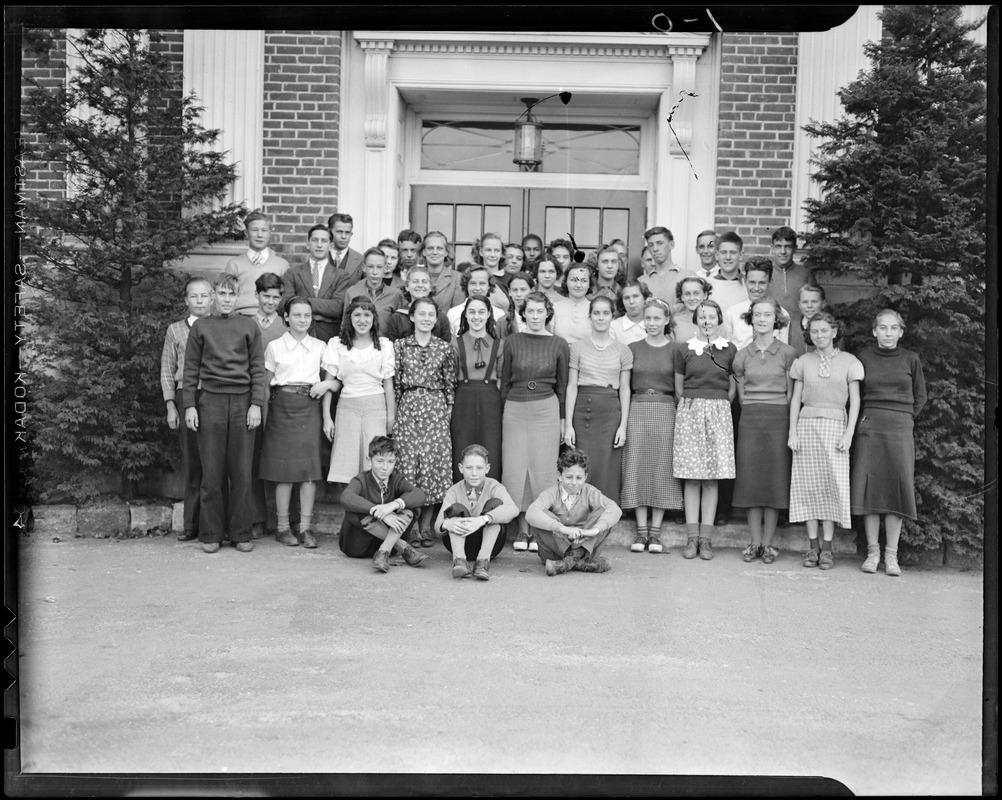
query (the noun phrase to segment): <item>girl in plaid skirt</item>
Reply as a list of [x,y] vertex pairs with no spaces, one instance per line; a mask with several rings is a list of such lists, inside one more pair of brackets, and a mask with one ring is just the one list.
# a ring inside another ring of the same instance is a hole
[[[816,349],[799,357],[790,368],[790,375],[795,381],[791,403],[789,445],[793,452],[789,517],[791,522],[806,521],[810,547],[805,557],[804,566],[831,569],[834,565],[832,544],[836,522],[844,528],[850,528],[850,468],[849,453],[860,405],[859,383],[864,378],[864,367],[857,358],[836,348],[834,343],[839,333],[839,325],[831,314],[822,311],[811,320],[809,334]],[[822,522],[823,542],[818,540],[818,520]]]

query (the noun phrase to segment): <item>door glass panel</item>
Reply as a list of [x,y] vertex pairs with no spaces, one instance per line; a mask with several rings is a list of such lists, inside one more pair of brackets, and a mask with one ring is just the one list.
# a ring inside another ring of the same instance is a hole
[[509,206],[493,206],[489,205],[484,207],[484,221],[482,233],[498,233],[506,242],[510,241],[510,220],[511,214]]
[[629,241],[629,209],[619,209],[605,208],[602,213],[603,220],[602,227],[602,243],[609,243],[617,238],[622,239],[625,243]]
[[573,231],[575,240],[580,248],[596,248],[600,242],[599,237],[601,232],[599,227],[600,209],[594,208],[575,208],[574,213],[574,223]]
[[481,205],[457,205],[456,212],[456,220],[455,241],[471,243],[481,235]]
[[427,224],[424,230],[427,232],[434,231],[438,231],[446,235],[450,241],[454,238],[453,221],[453,206],[450,204],[429,204],[427,208]]
[[[559,125],[546,121],[546,115],[542,114],[543,163],[538,171],[556,173],[627,175],[639,175],[640,127],[636,125],[568,124]],[[513,122],[422,120],[421,168],[431,170],[471,170],[518,172],[520,167],[513,163],[514,126]]]
[[544,238],[547,244],[557,238],[566,238],[568,232],[572,230],[571,225],[571,209],[566,207],[546,206],[545,213]]

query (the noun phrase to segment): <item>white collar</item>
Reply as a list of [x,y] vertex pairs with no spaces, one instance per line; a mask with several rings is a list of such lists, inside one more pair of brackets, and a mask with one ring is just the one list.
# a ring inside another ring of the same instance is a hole
[[250,248],[247,251],[247,258],[253,262],[254,258],[259,254],[261,259],[259,263],[264,263],[267,261],[270,254],[270,249],[267,247],[260,251],[256,251]]
[[629,315],[625,315],[619,319],[623,320],[622,321],[622,326],[624,330],[628,330],[634,327],[643,325],[644,320],[642,318],[636,322],[631,321],[628,316]]
[[[708,344],[705,340],[700,339],[697,335],[686,341],[688,348],[698,355],[702,355]],[[724,337],[719,335],[708,343],[721,350],[726,349],[729,343]]]
[[290,351],[298,347],[303,347],[308,351],[316,350],[316,345],[319,345],[322,350],[324,347],[323,343],[308,334],[299,342],[292,336],[291,332],[286,331],[279,340],[284,343],[286,349]]
[[187,319],[188,326],[189,328],[193,325],[196,320],[201,318],[194,315],[190,315]]

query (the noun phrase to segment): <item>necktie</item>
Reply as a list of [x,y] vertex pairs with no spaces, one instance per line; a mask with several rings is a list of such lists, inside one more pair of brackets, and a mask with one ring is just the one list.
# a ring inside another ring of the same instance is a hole
[[312,273],[314,290],[315,294],[319,293],[321,278],[321,262],[317,261],[318,262],[311,262],[312,266]]
[[379,481],[377,481],[380,491],[380,496],[381,502],[385,500],[386,490],[386,483]]
[[252,264],[257,265],[261,264],[263,260],[263,253],[259,251],[255,252],[251,259]]

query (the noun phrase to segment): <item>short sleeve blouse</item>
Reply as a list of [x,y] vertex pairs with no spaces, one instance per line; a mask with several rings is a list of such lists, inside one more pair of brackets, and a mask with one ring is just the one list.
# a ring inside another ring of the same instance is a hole
[[395,365],[393,344],[386,337],[380,337],[378,350],[372,345],[362,348],[353,347],[349,348],[336,338],[330,340],[323,354],[322,367],[342,382],[341,396],[347,398],[369,396],[383,393],[385,380],[394,377]]
[[790,377],[803,382],[801,417],[820,417],[838,419],[845,421],[850,382],[863,380],[865,373],[863,365],[855,356],[837,349],[831,358],[830,375],[824,378],[820,376],[821,358],[817,351],[809,352],[797,358],[790,368]]
[[743,389],[744,405],[759,403],[778,405],[785,405],[787,401],[787,378],[791,366],[796,357],[796,353],[793,347],[774,338],[769,347],[761,351],[754,342],[738,351],[732,366],[733,374]]
[[570,350],[569,368],[578,371],[578,386],[619,387],[621,372],[632,369],[634,360],[633,352],[629,346],[615,339],[610,339],[609,343],[601,349],[596,347],[590,337],[571,343]]

